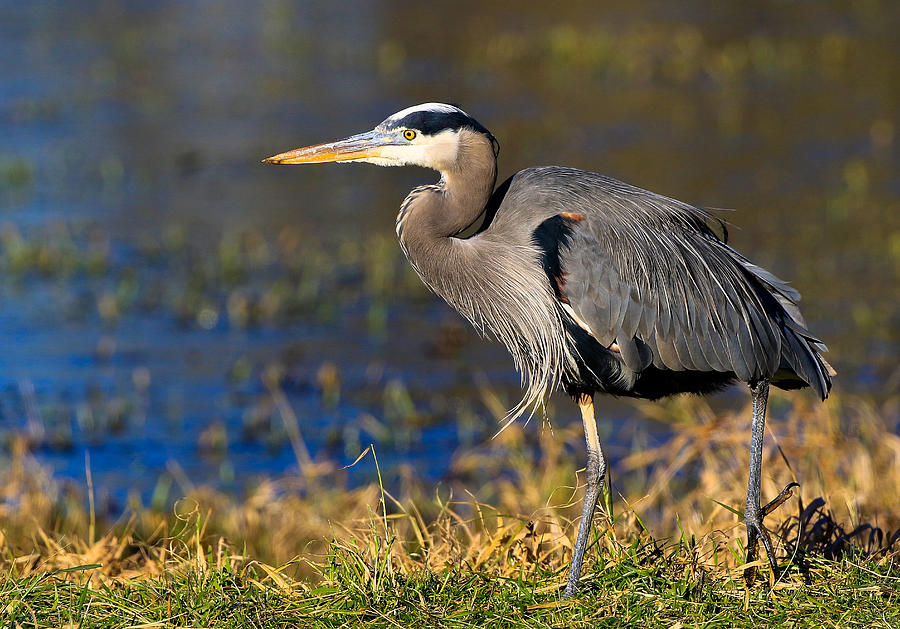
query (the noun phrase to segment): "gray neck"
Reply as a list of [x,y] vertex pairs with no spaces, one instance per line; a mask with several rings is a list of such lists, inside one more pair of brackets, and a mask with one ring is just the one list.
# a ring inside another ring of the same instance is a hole
[[413,190],[404,202],[397,218],[397,233],[405,252],[416,267],[443,249],[453,246],[449,239],[472,225],[482,213],[495,185],[497,173],[496,159],[491,143],[481,135],[461,130],[458,155],[454,165],[442,171],[441,181],[437,185],[425,186]]
[[496,182],[496,159],[489,138],[468,132],[460,138],[460,147],[455,165],[444,170],[440,184],[416,188],[405,200],[397,219],[397,231],[401,246],[416,271],[427,285],[471,322],[480,333],[492,336],[507,346],[522,377],[526,396],[508,415],[510,422],[539,403],[566,370],[574,371],[575,365],[560,315],[560,310],[540,262],[540,254],[528,233],[499,226],[497,221],[470,238],[464,238],[484,210]]

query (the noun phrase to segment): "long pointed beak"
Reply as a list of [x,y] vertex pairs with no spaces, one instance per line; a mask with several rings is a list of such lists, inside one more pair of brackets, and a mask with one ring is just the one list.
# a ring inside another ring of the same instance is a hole
[[314,145],[282,153],[262,160],[263,163],[280,164],[318,163],[351,161],[381,157],[381,148],[391,144],[390,138],[382,133],[373,130],[333,142]]

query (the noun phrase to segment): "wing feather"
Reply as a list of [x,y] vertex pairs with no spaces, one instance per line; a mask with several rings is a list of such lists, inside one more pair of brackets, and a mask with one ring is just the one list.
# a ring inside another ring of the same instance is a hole
[[623,364],[637,373],[651,365],[661,369],[711,371],[734,374],[748,383],[768,376],[777,385],[802,386],[801,380],[813,386],[822,397],[829,393],[833,371],[820,354],[825,346],[809,332],[797,306],[801,295],[770,272],[752,263],[731,247],[709,226],[717,220],[708,212],[595,173],[560,167],[542,167],[519,172],[514,187],[518,212],[509,214],[509,221],[531,212],[539,225],[555,219],[557,229],[564,220],[565,229],[551,232],[565,235],[551,246],[557,257],[559,275],[550,279],[561,286],[565,305],[605,348],[617,342]]
[[[583,203],[577,210],[585,217],[572,224],[568,242],[560,248],[560,265],[566,277],[566,295],[573,311],[589,326],[593,335],[605,346],[617,342],[624,364],[637,372],[653,364],[675,371],[688,370],[732,372],[745,381],[772,376],[781,364],[781,324],[767,306],[796,303],[797,292],[770,273],[752,264],[719,239],[708,225],[709,216],[700,209],[595,174],[592,184],[579,191],[577,198]],[[797,325],[793,311],[776,307]],[[760,290],[772,297],[769,305],[758,297]]]

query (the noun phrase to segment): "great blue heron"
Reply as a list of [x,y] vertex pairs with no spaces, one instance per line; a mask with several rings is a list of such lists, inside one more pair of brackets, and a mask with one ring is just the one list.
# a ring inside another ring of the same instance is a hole
[[[821,355],[827,348],[809,332],[797,305],[800,293],[729,246],[711,225],[716,219],[707,211],[592,172],[556,166],[529,168],[518,172],[495,188],[499,143],[487,129],[455,105],[427,103],[401,110],[370,131],[333,142],[305,147],[267,158],[266,163],[368,162],[383,166],[418,165],[441,172],[439,183],[415,188],[402,203],[395,226],[402,250],[425,284],[468,319],[480,331],[500,340],[510,351],[523,380],[524,398],[509,414],[511,421],[536,404],[559,383],[580,405],[587,446],[586,495],[565,593],[568,598],[577,591],[584,553],[607,466],[598,438],[592,402],[594,393],[652,399],[678,393],[709,393],[738,380],[749,383],[753,405],[749,479],[745,513],[748,562],[756,559],[761,538],[774,573],[778,565],[762,518],[789,496],[790,485],[770,504],[760,507],[760,481],[765,414],[769,384],[788,389],[810,386],[824,401],[835,373]],[[744,572],[749,586],[755,578],[755,567]]]

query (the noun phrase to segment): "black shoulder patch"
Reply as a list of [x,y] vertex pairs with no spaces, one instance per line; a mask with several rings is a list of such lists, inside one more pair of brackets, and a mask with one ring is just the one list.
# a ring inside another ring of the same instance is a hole
[[533,241],[539,248],[541,252],[541,262],[556,296],[561,302],[568,303],[564,290],[566,280],[560,259],[560,247],[567,245],[574,229],[574,224],[584,219],[583,215],[564,213],[550,217],[539,224],[532,234]]

